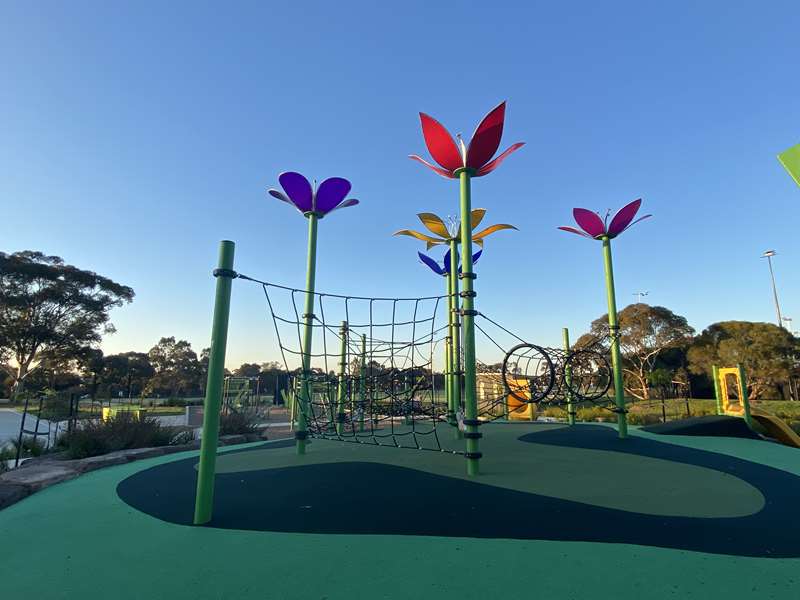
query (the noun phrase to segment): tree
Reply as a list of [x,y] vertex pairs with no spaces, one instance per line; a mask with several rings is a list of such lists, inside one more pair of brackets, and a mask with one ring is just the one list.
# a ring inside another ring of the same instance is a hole
[[154,374],[147,386],[147,391],[168,395],[172,397],[189,393],[199,390],[200,386],[200,364],[196,355],[188,341],[182,340],[176,341],[175,337],[163,337],[148,353],[149,360],[154,370]]
[[241,366],[234,370],[234,375],[240,377],[258,377],[261,371],[261,369],[259,365],[255,363],[245,363],[241,365]]
[[151,377],[156,374],[147,354],[135,352],[127,352],[118,354],[106,356],[104,360],[104,368],[101,379],[103,385],[107,386],[110,394],[115,395],[121,392],[128,398],[141,394]]
[[24,251],[11,254],[0,252],[0,347],[13,361],[12,365],[0,360],[0,366],[10,375],[13,384],[18,390],[29,373],[45,361],[67,361],[75,358],[100,341],[102,334],[115,331],[109,319],[111,309],[132,301],[134,294],[132,289],[100,275],[64,263],[62,258],[33,251]]
[[740,363],[746,371],[749,397],[756,400],[768,394],[782,393],[783,385],[788,382],[795,368],[794,357],[800,349],[797,338],[785,329],[769,323],[740,321],[726,321],[710,325],[696,339],[688,351],[689,368],[692,373],[711,375],[713,365],[724,367],[732,367]]
[[[650,375],[657,366],[659,359],[667,349],[680,347],[689,343],[694,333],[694,329],[690,327],[685,317],[677,315],[665,307],[637,303],[628,306],[618,313],[620,346],[623,357],[623,369],[626,392],[639,399],[646,399],[650,397],[649,387]],[[606,338],[608,331],[608,316],[604,315],[592,322],[590,334],[582,336],[576,346],[585,346]]]

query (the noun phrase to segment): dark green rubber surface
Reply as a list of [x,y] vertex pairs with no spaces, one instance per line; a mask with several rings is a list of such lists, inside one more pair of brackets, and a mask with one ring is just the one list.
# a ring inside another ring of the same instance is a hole
[[[197,453],[149,460],[99,471],[48,489],[0,513],[0,537],[12,551],[5,554],[0,585],[12,597],[35,592],[38,598],[328,598],[481,598],[502,593],[506,598],[796,598],[800,560],[763,554],[764,547],[781,545],[787,557],[800,537],[794,512],[786,513],[774,487],[793,485],[800,474],[800,452],[758,440],[670,436],[666,445],[662,437],[633,430],[631,439],[620,443],[610,429],[593,425],[568,428],[518,424],[505,429],[484,427],[485,474],[475,479],[462,478],[463,458],[427,452],[314,441],[304,459],[293,457],[291,448],[255,446],[245,451],[227,451],[220,455],[220,479],[238,502],[249,496],[261,525],[247,529],[220,522],[211,527],[190,527],[149,515],[120,499],[117,488],[133,505],[138,486],[125,487],[172,467],[172,487],[162,475],[162,506],[174,504],[185,473],[193,473]],[[677,537],[718,539],[718,548],[712,552],[619,540],[626,518],[687,523]],[[723,529],[711,524],[750,520],[746,533],[761,544],[732,552]],[[244,495],[235,484],[255,476],[266,477],[266,484]],[[589,537],[605,530],[605,541],[565,541],[584,529]],[[220,518],[255,518],[226,511],[225,491],[219,494]],[[547,529],[555,534],[552,539],[531,538]],[[500,455],[505,447],[517,447],[512,457]],[[323,512],[305,503],[310,496]],[[495,537],[500,526],[510,537]],[[694,507],[702,517],[686,516]],[[182,506],[171,518],[179,523]]]

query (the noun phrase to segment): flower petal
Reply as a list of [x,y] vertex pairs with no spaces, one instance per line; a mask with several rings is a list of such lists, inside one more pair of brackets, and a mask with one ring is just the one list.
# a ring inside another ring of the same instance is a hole
[[476,172],[474,176],[477,177],[483,176],[493,171],[512,153],[522,147],[526,143],[522,142],[519,142],[514,144],[493,160],[482,167]]
[[473,265],[477,262],[481,255],[482,255],[483,249],[482,249],[473,254],[472,257]]
[[455,179],[455,175],[450,171],[437,167],[426,161],[417,155],[409,155],[409,159],[415,160],[421,163],[429,168],[438,174],[446,178]]
[[301,174],[294,172],[284,172],[279,175],[279,181],[289,199],[297,208],[303,212],[307,212],[312,210],[312,196],[313,194],[311,185],[307,179]]
[[421,261],[436,273],[441,275],[445,273],[435,260],[428,256],[418,251],[418,255]]
[[419,113],[424,139],[429,152],[432,158],[443,168],[450,171],[455,170],[464,166],[462,157],[455,142],[450,134],[444,126],[435,119],[424,113]]
[[392,235],[404,235],[412,237],[426,242],[431,245],[435,245],[443,242],[438,239],[434,238],[422,233],[412,230],[404,229],[396,232]]
[[625,231],[630,228],[637,223],[653,216],[652,214],[648,214],[639,218],[632,222],[626,227],[621,231]]
[[337,210],[348,207],[357,205],[361,202],[357,199],[349,199],[343,202],[342,202],[328,212],[328,214]]
[[505,114],[505,101],[503,101],[483,118],[477,127],[470,141],[467,153],[466,166],[472,169],[478,170],[491,160],[498,149],[502,136]]
[[642,199],[638,199],[625,206],[616,213],[607,229],[608,235],[615,236],[625,230],[635,217],[641,205]]
[[316,192],[314,199],[314,210],[324,215],[338,206],[345,198],[350,191],[351,185],[349,181],[343,178],[337,177],[332,177],[322,182]]
[[471,211],[471,220],[472,230],[474,231],[476,227],[480,224],[484,217],[487,209],[482,208],[478,208]]
[[449,274],[451,265],[451,252],[449,248],[445,254],[443,258],[443,270],[445,274]]
[[440,217],[432,213],[419,213],[417,216],[426,228],[433,233],[445,239],[449,239],[450,237],[446,225]]
[[508,224],[495,224],[477,233],[473,233],[472,240],[476,242],[497,231],[502,230],[509,229],[518,230],[515,226]]
[[268,192],[270,195],[282,201],[293,205],[293,204],[284,193],[278,190],[274,189],[269,189]]
[[580,208],[573,208],[573,214],[574,218],[580,228],[584,230],[591,237],[596,238],[605,234],[606,232],[604,222],[598,214],[586,209]]
[[566,226],[559,226],[558,229],[576,234],[587,238],[592,239],[591,236],[590,236],[585,233],[584,232],[572,227]]

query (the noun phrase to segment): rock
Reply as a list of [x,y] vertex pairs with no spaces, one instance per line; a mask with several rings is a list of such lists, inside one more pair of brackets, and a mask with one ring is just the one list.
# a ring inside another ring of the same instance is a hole
[[49,453],[38,457],[34,457],[26,459],[20,463],[19,468],[29,468],[36,465],[55,462],[59,463],[68,460],[67,452],[58,452],[56,453]]
[[248,443],[261,441],[266,438],[266,430],[261,433],[257,433],[245,434],[245,438]]
[[129,461],[138,460],[165,455],[164,447],[152,447],[150,448],[142,448],[126,450],[122,451],[127,457]]
[[247,440],[245,435],[227,435],[219,437],[219,445],[232,445],[246,443]]
[[81,472],[87,472],[110,466],[124,464],[130,461],[125,454],[126,451],[117,451],[106,454],[82,459],[74,461],[78,466]]
[[32,492],[77,477],[81,472],[78,467],[69,463],[47,463],[43,464],[41,463],[25,469],[16,469],[0,475],[0,483],[25,486]]
[[0,510],[23,499],[28,496],[31,492],[28,488],[22,485],[10,484],[0,484]]

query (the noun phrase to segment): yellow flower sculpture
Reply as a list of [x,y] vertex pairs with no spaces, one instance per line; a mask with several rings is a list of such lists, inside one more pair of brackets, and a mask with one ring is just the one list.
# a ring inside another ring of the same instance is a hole
[[[418,213],[418,217],[424,226],[437,237],[413,230],[405,229],[397,231],[392,235],[406,235],[426,242],[426,250],[437,245],[447,244],[452,240],[460,239],[460,221],[452,220],[447,224],[438,216],[432,213]],[[480,208],[471,210],[472,231],[472,242],[483,248],[484,238],[497,231],[507,229],[518,230],[515,226],[508,224],[498,224],[492,225],[476,233],[474,231],[481,222],[487,209]]]

